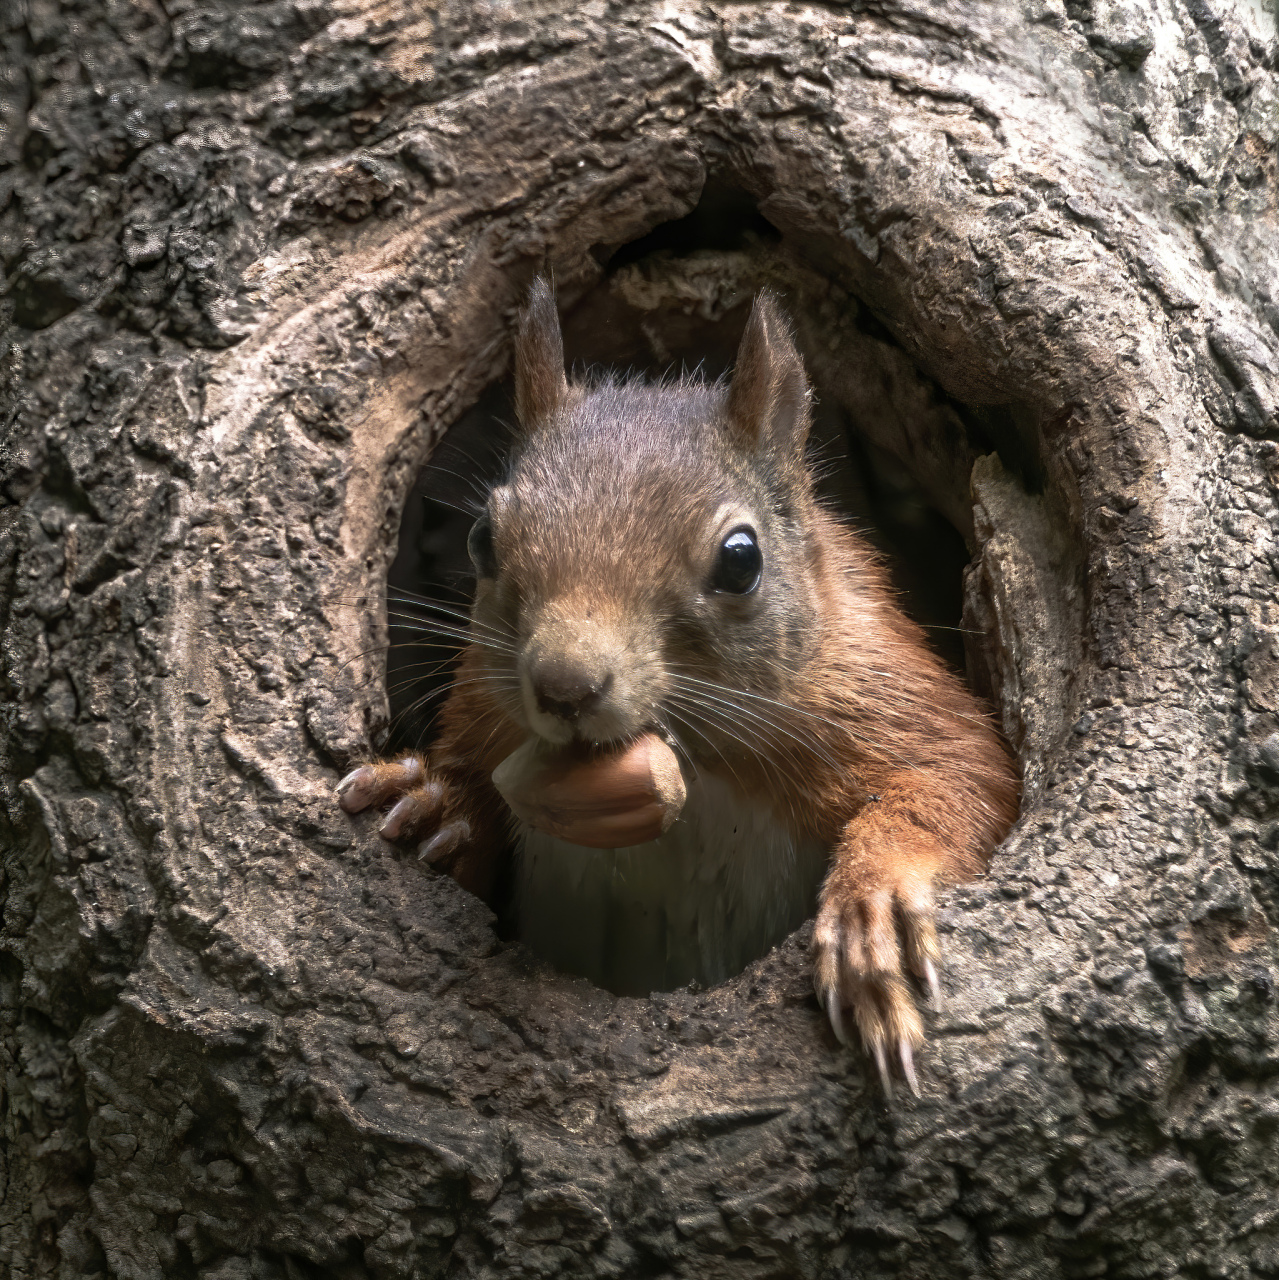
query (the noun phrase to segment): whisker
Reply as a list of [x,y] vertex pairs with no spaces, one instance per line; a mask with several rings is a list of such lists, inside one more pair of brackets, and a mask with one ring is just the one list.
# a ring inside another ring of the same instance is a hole
[[480,505],[462,505],[433,494],[431,495],[423,495],[426,500],[455,512],[461,515],[472,519],[477,518],[482,508]]
[[[840,762],[830,754],[825,743],[814,737],[804,737],[768,713],[769,708],[761,709],[744,706],[732,699],[738,696],[750,696],[747,691],[732,689],[726,686],[715,686],[722,692],[734,696],[727,699],[718,697],[701,688],[684,690],[687,696],[709,699],[746,717],[758,725],[765,726],[789,738],[799,746],[818,755],[831,769],[840,769]],[[674,678],[682,684],[687,678],[676,673]],[[786,704],[774,703],[778,709],[787,710]]]
[[394,616],[422,620],[432,615],[428,613],[420,613],[415,611],[429,609],[436,613],[457,624],[514,639],[513,633],[473,618],[470,613],[435,602],[428,604],[421,602],[390,599],[388,603],[388,617],[394,612]]
[[469,622],[472,618],[470,611],[462,607],[460,602],[451,603],[415,594],[411,596],[404,593],[397,588],[394,592],[388,592],[388,603],[406,607],[429,609],[460,619],[464,619]]
[[[385,597],[386,603],[420,609],[429,609],[443,613],[459,621],[471,623],[472,617],[462,601],[452,602],[441,601],[403,588],[396,587],[388,590]],[[331,597],[326,603],[345,604],[355,607],[379,607],[382,603],[382,596],[364,595],[366,596]]]
[[694,757],[671,727],[659,713],[658,724],[666,733],[678,754],[685,760],[692,771],[695,779],[700,780],[701,775]]
[[[463,610],[436,600],[397,588],[396,592],[404,598],[398,599],[388,592],[388,620],[394,619],[396,624],[411,630],[410,623],[422,629],[428,625],[439,634],[453,636],[467,642],[473,640],[486,643],[491,649],[507,645],[507,652],[513,653],[516,636],[510,632],[476,620]],[[433,610],[454,620],[457,625],[437,622],[433,619],[389,608],[392,603]],[[334,602],[363,606],[379,603],[371,597],[358,597],[337,598]]]
[[[840,768],[839,762],[833,758],[819,739],[802,736],[787,726],[757,710],[743,706],[733,701],[700,691],[694,696],[691,691],[685,691],[685,698],[697,697],[715,704],[726,713],[732,712],[739,728],[774,733],[788,739],[801,749],[815,755],[834,771]],[[798,767],[801,762],[796,758],[795,762]]]
[[806,709],[782,702],[748,690],[732,688],[673,671],[672,678],[687,683],[693,689],[699,688],[712,689],[744,697],[778,709],[828,726],[873,751],[895,760],[908,770],[917,771],[920,766],[889,747],[860,733],[849,723],[836,721]]
[[[478,620],[468,611],[434,600],[429,600],[424,597],[416,600],[406,599],[398,599],[388,596],[388,614],[390,604],[420,608],[428,608],[449,617],[475,631],[489,634],[514,641],[516,635],[510,628],[500,627]],[[417,616],[397,610],[395,616],[413,618]]]
[[[395,668],[396,677],[414,670],[419,674],[407,675],[392,684],[388,681],[387,692],[393,696],[420,682],[434,679],[446,673],[450,667],[455,666],[455,659],[446,659],[441,661],[427,661],[402,665]],[[430,667],[425,673],[418,670],[424,667]]]
[[452,640],[436,642],[415,638],[408,640],[398,641],[382,647],[396,650],[407,649],[425,649],[446,650],[451,656],[440,661],[451,662],[460,658],[464,650],[463,646]]
[[388,613],[388,620],[392,626],[407,629],[449,628],[452,633],[460,633],[476,639],[482,638],[503,643],[514,643],[513,637],[481,627],[465,628],[457,623],[437,620],[394,611]]
[[464,646],[469,643],[513,657],[516,651],[508,642],[480,635],[476,635],[445,624],[419,622],[414,624],[403,622],[396,622],[397,630],[450,637],[460,642]]
[[730,734],[754,755],[788,772],[789,766],[800,767],[801,762],[787,746],[774,741],[767,731],[774,726],[763,725],[734,714],[732,709],[721,706],[707,706],[702,700],[694,701],[685,696],[676,695],[669,699],[687,714],[691,714],[699,718],[709,726]]
[[[433,451],[428,466],[428,472],[450,475],[477,489],[481,487],[490,488],[496,481],[486,481],[483,477],[486,472],[499,472],[503,470],[503,452],[490,444],[485,445],[483,441],[470,441],[480,445],[484,456],[478,456],[462,439],[454,438],[451,429],[443,437]],[[454,470],[453,463],[470,463],[470,473]],[[430,493],[429,483],[423,487],[424,496]]]
[[483,481],[482,476],[488,472],[499,473],[502,469],[502,452],[490,445],[482,450],[485,456],[479,457],[459,440],[450,439],[452,432],[448,432],[442,439],[431,456],[430,468],[442,467],[438,459],[459,459],[470,464],[474,470],[471,479],[474,488],[484,484],[490,486],[498,482]]
[[674,709],[668,708],[668,714],[703,741],[724,763],[742,791],[747,790],[740,776],[733,767],[732,763],[716,745],[712,740],[706,737],[691,720],[678,714]]
[[[746,748],[755,758],[764,762],[784,779],[793,784],[784,792],[789,796],[797,796],[803,792],[811,775],[811,765],[807,769],[790,749],[767,738],[760,742],[758,726],[733,720],[720,708],[708,708],[700,704],[690,705],[676,697],[675,703],[684,713],[684,723],[699,720],[712,728],[717,728],[740,740],[745,737],[751,740]],[[698,731],[698,735],[728,764],[728,757],[706,734]],[[794,811],[795,801],[791,799],[789,807]]]
[[460,680],[455,680],[434,689],[430,690],[398,713],[400,717],[407,717],[421,711],[430,701],[446,695],[459,688],[476,685],[498,680],[501,678],[484,676],[467,678]]
[[334,674],[341,674],[353,663],[363,658],[369,657],[375,654],[385,654],[389,651],[423,647],[442,648],[449,648],[453,646],[435,645],[430,645],[426,642],[418,640],[413,641],[393,642],[371,646],[370,648],[356,652],[340,662]]
[[838,763],[826,752],[824,744],[814,739],[801,737],[787,727],[752,709],[727,700],[711,697],[703,692],[693,693],[676,691],[668,696],[686,711],[694,713],[708,724],[738,737],[744,747],[776,766],[795,770],[797,777],[812,771],[814,755],[832,768],[838,768]]

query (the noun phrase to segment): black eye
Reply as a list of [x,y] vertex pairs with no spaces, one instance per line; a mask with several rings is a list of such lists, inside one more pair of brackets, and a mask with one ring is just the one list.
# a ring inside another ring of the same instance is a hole
[[467,549],[478,576],[482,579],[495,577],[497,569],[492,527],[489,516],[486,512],[473,525],[468,536]]
[[762,567],[762,555],[753,530],[743,527],[732,531],[721,545],[711,584],[714,590],[741,595],[754,591],[759,584]]

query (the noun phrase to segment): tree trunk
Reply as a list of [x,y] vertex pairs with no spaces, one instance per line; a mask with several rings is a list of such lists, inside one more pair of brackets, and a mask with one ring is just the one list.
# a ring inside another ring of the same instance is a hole
[[[1279,509],[1279,61],[1272,16],[1240,0],[865,0],[826,4],[656,2],[207,4],[25,2],[5,18],[3,248],[12,329],[1,592],[5,622],[4,1177],[0,1257],[12,1277],[823,1276],[1271,1276],[1279,1274],[1279,1034],[1274,926],[1279,908]],[[637,316],[667,254],[631,271],[614,251],[693,211],[704,189],[746,193],[768,231],[706,252],[711,290],[685,308],[716,319],[765,281],[783,291],[819,392],[873,448],[896,458],[973,551],[965,592],[974,680],[993,697],[1026,771],[1024,813],[985,879],[942,896],[947,998],[922,1055],[923,1098],[884,1098],[863,1056],[837,1047],[810,992],[805,931],[721,988],[618,1000],[499,942],[487,907],[336,810],[339,771],[383,741],[385,610],[351,605],[382,593],[409,487],[440,437],[507,369],[513,311],[537,270],[551,270],[567,315],[624,292]]]

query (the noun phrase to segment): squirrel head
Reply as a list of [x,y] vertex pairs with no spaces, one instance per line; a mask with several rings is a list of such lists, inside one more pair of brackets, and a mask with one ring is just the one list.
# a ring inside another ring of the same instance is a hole
[[804,455],[810,420],[808,389],[803,366],[777,302],[766,292],[755,299],[729,386],[690,378],[657,384],[606,379],[572,386],[565,377],[562,335],[553,295],[544,280],[535,282],[516,341],[515,398],[520,434],[505,482],[494,488],[469,540],[478,580],[473,631],[512,719],[552,743],[621,741],[649,728],[677,729],[702,682],[732,688],[776,691],[809,651],[816,608],[812,486]]

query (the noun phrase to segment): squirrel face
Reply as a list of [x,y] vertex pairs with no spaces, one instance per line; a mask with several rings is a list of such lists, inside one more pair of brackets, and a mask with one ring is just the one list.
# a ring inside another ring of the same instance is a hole
[[486,664],[512,718],[548,743],[620,741],[678,716],[680,676],[771,692],[779,690],[809,652],[815,614],[813,549],[805,531],[813,502],[802,450],[808,425],[806,388],[799,361],[776,313],[765,308],[744,339],[732,388],[691,382],[662,386],[617,381],[570,388],[565,379],[558,317],[545,286],[535,292],[517,346],[517,411],[524,432],[506,481],[494,490],[469,539],[478,579],[474,618],[479,629],[509,641],[487,647]]

